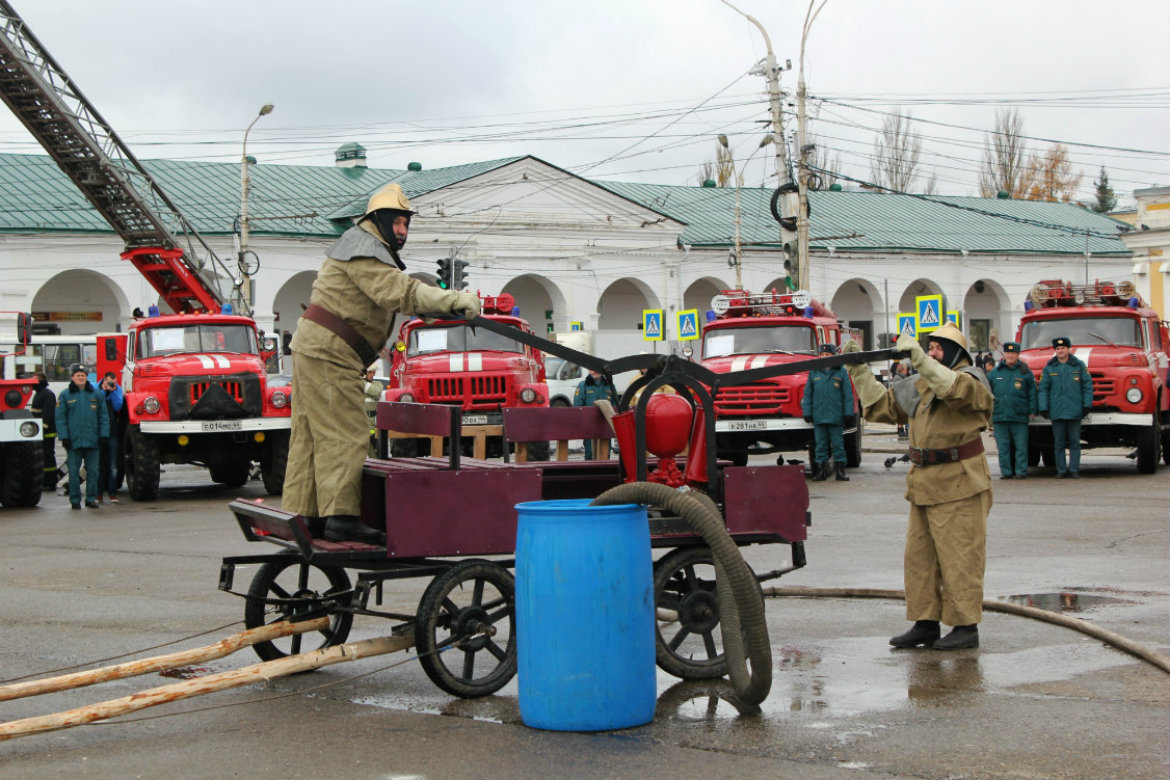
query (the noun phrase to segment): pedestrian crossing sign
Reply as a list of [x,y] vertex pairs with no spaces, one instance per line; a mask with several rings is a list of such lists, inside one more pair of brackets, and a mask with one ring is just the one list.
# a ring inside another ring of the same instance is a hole
[[583,321],[571,321],[570,324],[570,330],[573,332],[580,331],[584,331]]
[[962,331],[961,314],[958,310],[947,310],[945,314],[944,321],[953,324]]
[[919,334],[932,332],[942,326],[944,307],[942,294],[936,295],[916,296],[917,330]]
[[659,309],[655,310],[643,310],[643,336],[644,340],[650,340],[659,341],[664,340],[663,310]]
[[699,338],[700,332],[698,313],[698,309],[693,309],[677,312],[678,326],[678,336],[679,340],[694,340]]
[[917,322],[916,313],[898,313],[898,331],[899,335],[903,334],[907,334],[913,337],[917,336],[916,328]]

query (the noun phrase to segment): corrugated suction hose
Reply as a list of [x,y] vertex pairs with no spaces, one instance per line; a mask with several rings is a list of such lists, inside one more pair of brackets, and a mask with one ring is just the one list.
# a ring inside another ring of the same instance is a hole
[[636,503],[660,507],[683,518],[711,549],[716,573],[716,587],[724,652],[728,661],[729,677],[738,697],[746,704],[756,705],[765,700],[771,689],[772,677],[771,648],[767,628],[763,595],[755,576],[732,539],[714,502],[703,493],[685,493],[665,485],[645,482],[632,482],[608,490],[592,501],[593,506]]

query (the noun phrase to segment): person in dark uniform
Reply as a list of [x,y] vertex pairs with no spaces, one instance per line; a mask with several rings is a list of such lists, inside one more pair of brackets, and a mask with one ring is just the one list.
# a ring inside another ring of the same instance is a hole
[[1091,412],[1093,397],[1093,387],[1091,375],[1085,363],[1071,353],[1071,340],[1066,337],[1053,338],[1054,356],[1042,369],[1038,392],[1039,414],[1052,420],[1052,428],[1057,478],[1079,478],[1079,468],[1081,449],[1080,438],[1081,420]]
[[[600,372],[591,369],[587,377],[578,384],[574,394],[573,406],[592,406],[597,400],[608,400],[615,408],[618,402],[616,390],[612,384]],[[588,460],[593,458],[592,440],[587,439],[584,443],[585,452],[584,457]]]
[[1019,360],[1020,346],[1017,342],[1006,342],[1003,346],[1004,357],[987,375],[994,398],[992,422],[998,453],[1001,479],[1025,479],[1027,471],[1029,417],[1038,413],[1037,389],[1034,377],[1028,366]]
[[50,491],[55,489],[60,476],[55,458],[55,448],[57,436],[55,413],[57,400],[56,395],[50,387],[46,375],[42,372],[35,372],[34,377],[37,381],[37,389],[32,397],[30,411],[42,420],[44,473],[43,478],[43,490]]
[[[844,428],[855,423],[853,390],[849,375],[843,366],[809,370],[801,404],[804,421],[814,425],[815,451],[815,463],[813,467],[813,481],[825,481],[830,473],[829,460],[831,450],[837,481],[848,481],[849,477],[845,475],[846,455],[844,440]],[[837,349],[831,344],[823,344],[819,349],[821,355],[835,355]]]

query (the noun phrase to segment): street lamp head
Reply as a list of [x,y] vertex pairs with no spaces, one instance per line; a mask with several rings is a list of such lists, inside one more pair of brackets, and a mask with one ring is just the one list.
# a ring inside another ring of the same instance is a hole
[[266,103],[260,108],[259,112],[259,116],[264,116],[270,113],[274,110],[274,104],[270,103]]
[[770,144],[774,141],[774,135],[769,133],[762,139],[759,144],[759,148],[762,148]]
[[729,144],[727,136],[724,134],[719,134],[717,137],[719,144],[725,149],[729,148]]

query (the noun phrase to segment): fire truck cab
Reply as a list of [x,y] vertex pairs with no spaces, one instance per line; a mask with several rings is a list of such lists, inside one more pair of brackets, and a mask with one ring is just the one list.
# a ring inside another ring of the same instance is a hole
[[[1093,384],[1093,412],[1083,420],[1081,428],[1082,447],[1132,447],[1139,473],[1154,473],[1160,456],[1170,465],[1170,334],[1164,321],[1140,299],[1132,283],[1099,281],[1081,286],[1061,280],[1043,280],[1032,288],[1017,335],[1022,358],[1040,382],[1043,366],[1053,358],[1052,338],[1067,337],[1072,341],[1072,353],[1087,365]],[[1053,463],[1051,422],[1039,418],[1032,421],[1029,431],[1029,459],[1032,465]]]
[[[39,503],[42,490],[43,472],[42,423],[28,408],[35,389],[35,383],[31,376],[0,379],[0,507],[31,507]],[[31,317],[26,313],[0,312],[0,339],[19,345],[27,345],[31,328]]]
[[[428,323],[416,318],[402,324],[394,347],[388,388],[384,397],[386,401],[446,404],[461,406],[463,426],[501,426],[505,407],[550,407],[543,354],[540,350],[484,329],[473,329],[461,320],[440,320]],[[496,296],[481,296],[482,316],[533,334],[528,322],[519,316],[512,296],[506,293]],[[429,445],[423,439],[393,439],[392,454],[402,457],[418,456]],[[548,442],[529,444],[528,457],[532,460],[548,460]],[[487,437],[487,456],[502,456],[504,443],[501,435]]]
[[[754,294],[744,290],[725,290],[711,300],[715,318],[705,325],[702,341],[701,365],[716,373],[726,373],[816,358],[823,343],[839,348],[850,337],[860,340],[859,334],[845,326],[832,312],[805,292],[781,293],[776,291]],[[714,398],[718,456],[745,466],[750,455],[807,450],[811,464],[815,447],[813,426],[803,420],[801,403],[808,374],[804,372],[762,380],[743,386],[722,388]],[[861,463],[861,439],[864,424],[854,392],[854,416],[858,423],[844,432],[848,466],[855,467]]]

